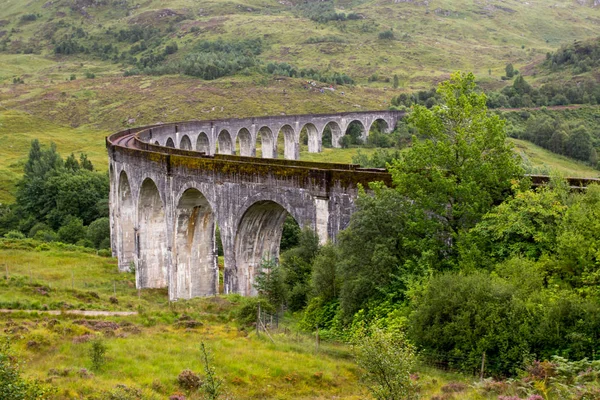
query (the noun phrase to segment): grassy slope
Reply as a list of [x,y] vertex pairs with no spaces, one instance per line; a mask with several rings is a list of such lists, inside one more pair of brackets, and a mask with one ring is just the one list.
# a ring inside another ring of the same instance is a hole
[[[203,374],[199,344],[204,341],[214,357],[213,365],[231,399],[365,399],[370,397],[359,383],[360,371],[354,363],[348,345],[322,342],[316,354],[313,337],[285,329],[273,333],[274,344],[265,336],[257,337],[252,329],[239,330],[231,312],[241,299],[233,295],[167,303],[165,290],[142,290],[140,298],[132,285],[133,275],[116,273],[116,261],[76,251],[53,250],[33,251],[22,241],[0,241],[0,268],[3,272],[7,264],[10,279],[0,279],[0,308],[43,306],[95,310],[139,310],[139,316],[86,318],[75,316],[52,316],[23,313],[0,317],[0,328],[11,337],[16,351],[26,360],[25,375],[50,382],[59,388],[57,399],[89,398],[102,391],[113,390],[119,384],[140,389],[145,399],[163,399],[178,390],[176,378],[181,371],[188,368]],[[81,378],[78,373],[81,368],[90,368],[89,343],[78,343],[77,339],[87,333],[105,338],[108,349],[106,366],[92,378]],[[419,372],[424,398],[442,394],[441,386],[451,380],[467,381],[470,385],[470,379],[421,367]],[[177,326],[177,322],[184,314],[203,324],[194,329]],[[114,321],[120,326],[96,331],[88,326],[95,321]],[[473,399],[496,398],[493,394],[483,395],[469,389],[458,398]],[[116,281],[117,305],[110,303]],[[69,371],[65,376],[54,376],[50,370]],[[197,393],[187,397],[193,400],[202,397]],[[47,295],[41,294],[40,289],[49,290]]]

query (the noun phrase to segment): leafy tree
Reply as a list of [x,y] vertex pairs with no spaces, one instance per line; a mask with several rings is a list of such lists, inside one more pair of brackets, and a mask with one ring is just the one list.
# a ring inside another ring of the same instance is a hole
[[556,271],[562,278],[576,287],[587,286],[594,294],[600,294],[597,288],[600,283],[600,228],[600,185],[590,185],[584,194],[576,194],[562,221],[557,239],[557,256],[560,261]]
[[283,276],[281,268],[273,258],[269,260],[264,260],[259,267],[259,271],[255,278],[254,287],[257,289],[259,296],[265,297],[272,306],[277,309],[279,307],[284,303],[286,296],[285,288],[283,280]]
[[460,233],[474,226],[493,206],[501,203],[511,191],[512,181],[521,177],[523,172],[506,138],[504,123],[498,116],[487,114],[486,95],[476,92],[473,74],[454,73],[450,80],[440,84],[438,91],[444,104],[430,109],[417,105],[409,118],[424,139],[420,141],[413,139],[413,146],[394,162],[390,169],[397,192],[413,201],[413,208],[419,211],[422,218],[432,225],[431,235],[437,233],[439,239],[446,242],[449,256],[456,250],[451,246]]
[[74,244],[85,237],[86,233],[86,226],[85,228],[81,219],[75,217],[69,216],[66,220],[65,224],[58,229],[58,237],[61,242],[66,243]]
[[286,252],[283,258],[282,267],[284,274],[284,283],[288,294],[287,303],[290,310],[297,311],[305,307],[307,303],[308,296],[310,289],[309,284],[311,272],[311,264],[319,249],[319,239],[315,232],[306,227],[300,234],[298,240],[298,246]]
[[[372,184],[373,195],[362,192],[356,202],[356,210],[347,229],[340,233],[338,240],[339,253],[344,255],[337,260],[337,270],[332,278],[329,266],[316,266],[326,260],[316,258],[312,282],[320,292],[338,292],[342,314],[345,320],[349,321],[356,312],[367,305],[369,300],[386,297],[386,293],[393,293],[396,300],[401,300],[404,289],[403,275],[422,274],[423,266],[435,251],[435,246],[429,248],[431,241],[420,229],[422,224],[414,218],[415,214],[410,201],[398,192],[377,184]],[[323,284],[316,282],[317,273],[325,273],[328,277]],[[329,253],[328,257],[334,257],[336,253]],[[331,287],[340,282],[337,289]]]
[[288,215],[285,219],[280,244],[280,250],[287,250],[296,246],[298,243],[301,230],[298,224],[292,216]]
[[505,69],[506,75],[508,78],[512,78],[514,75],[514,68],[512,64],[510,63],[506,65]]
[[581,160],[586,161],[590,160],[591,151],[593,147],[591,137],[587,129],[583,126],[580,126],[572,130],[565,144],[565,149],[568,156]]
[[545,187],[535,190],[520,191],[484,216],[482,220],[464,237],[460,246],[462,254],[462,269],[468,265],[474,268],[488,267],[512,257],[521,256],[536,260],[542,256],[550,254],[556,249],[559,226],[567,209],[565,198],[568,189],[558,181],[553,188]]
[[416,308],[410,317],[409,326],[410,337],[422,351],[423,355],[467,371],[475,371],[481,364],[482,352],[486,353],[487,364],[485,369],[492,374],[503,374],[509,371],[514,373],[523,360],[529,348],[527,341],[530,327],[527,322],[527,311],[520,302],[515,300],[516,287],[502,280],[493,278],[482,272],[477,272],[467,276],[455,273],[446,273],[432,278],[413,304]]
[[415,385],[409,376],[415,366],[416,360],[414,347],[408,343],[401,332],[387,331],[375,328],[368,332],[361,331],[355,339],[353,348],[358,365],[365,370],[362,380],[377,400],[414,399],[419,398]]
[[103,248],[102,245],[106,243],[105,239],[110,239],[110,223],[108,217],[102,217],[92,222],[89,226],[87,230],[86,238],[92,243],[95,248],[99,249]]
[[339,277],[336,271],[336,266],[341,257],[337,247],[330,244],[323,246],[313,261],[310,285],[313,296],[319,298],[324,302],[331,302],[337,299],[341,285]]

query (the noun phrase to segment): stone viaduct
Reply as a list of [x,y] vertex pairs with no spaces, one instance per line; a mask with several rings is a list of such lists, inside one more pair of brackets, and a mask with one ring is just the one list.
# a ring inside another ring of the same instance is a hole
[[[280,240],[284,221],[289,213],[301,227],[308,227],[316,231],[321,241],[334,240],[338,232],[346,227],[353,211],[359,185],[375,181],[390,183],[391,178],[386,171],[363,169],[356,165],[306,162],[298,161],[301,133],[307,135],[309,152],[321,152],[324,131],[329,130],[335,147],[352,122],[360,127],[365,139],[376,120],[385,131],[393,129],[403,113],[394,111],[375,111],[333,114],[278,116],[177,123],[130,129],[112,135],[106,139],[109,157],[111,238],[113,254],[118,257],[120,271],[135,269],[137,288],[168,288],[170,300],[217,294],[219,283],[215,231],[219,226],[224,253],[224,293],[256,294],[252,284],[263,258],[278,258]],[[277,141],[284,143],[284,159],[277,159]],[[255,157],[259,143],[262,158]]]

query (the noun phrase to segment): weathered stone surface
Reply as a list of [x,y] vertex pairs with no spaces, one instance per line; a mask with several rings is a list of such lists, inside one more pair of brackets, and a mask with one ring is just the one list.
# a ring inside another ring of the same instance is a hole
[[[321,241],[334,240],[338,232],[348,225],[359,185],[379,180],[389,181],[389,175],[381,171],[364,170],[355,165],[298,162],[300,130],[307,127],[310,151],[320,151],[323,131],[329,124],[336,142],[352,121],[358,121],[364,128],[365,136],[376,119],[383,121],[392,129],[403,113],[388,111],[329,115],[282,116],[172,124],[125,131],[111,136],[106,142],[109,150],[111,186],[110,210],[113,253],[119,258],[119,270],[125,271],[135,267],[137,288],[168,287],[170,299],[215,295],[218,291],[218,274],[215,229],[219,225],[225,258],[224,289],[225,293],[255,294],[253,282],[263,258],[279,257],[279,246],[284,220],[289,212],[302,228],[307,226],[316,231]],[[284,135],[286,160],[275,160],[277,135]],[[256,154],[257,137],[260,133],[263,159],[248,157]],[[243,157],[235,156],[235,143],[239,143],[239,152]]]

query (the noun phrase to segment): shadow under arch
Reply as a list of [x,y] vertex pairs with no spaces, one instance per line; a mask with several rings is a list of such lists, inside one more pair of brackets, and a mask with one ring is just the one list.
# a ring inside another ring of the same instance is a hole
[[323,147],[332,147],[337,148],[341,147],[340,140],[343,135],[340,125],[334,121],[330,121],[325,125],[321,134],[321,143]]
[[135,269],[135,257],[136,231],[135,226],[135,216],[136,210],[128,177],[125,171],[121,171],[119,177],[117,194],[119,206],[119,218],[120,226],[118,234],[118,254],[120,254],[118,261],[118,265],[119,271],[130,271],[132,266]]
[[[260,200],[248,207],[241,218],[236,230],[234,248],[236,271],[237,292],[244,296],[256,295],[257,292],[253,285],[264,260],[273,259],[278,262],[281,237],[286,217],[291,214],[279,203],[269,200]],[[300,227],[302,223],[295,218]]]
[[174,288],[175,298],[189,299],[194,297],[214,295],[218,293],[218,275],[217,252],[215,242],[215,218],[211,205],[204,195],[196,188],[188,188],[181,196],[177,204],[175,219],[175,236],[174,275],[176,288]]
[[138,203],[138,221],[137,250],[138,262],[136,274],[136,282],[138,288],[162,288],[167,286],[167,233],[165,208],[156,184],[151,178],[146,178],[143,182],[140,191]]
[[175,144],[172,138],[169,137],[166,142],[165,146],[168,147],[175,148]]
[[196,145],[196,151],[198,152],[202,152],[206,154],[210,154],[210,144],[209,139],[206,133],[201,131],[197,138]]
[[346,135],[352,136],[352,144],[362,144],[366,143],[368,134],[364,125],[362,121],[358,120],[351,120],[347,126],[345,131],[342,136],[348,136]]
[[192,144],[190,138],[186,135],[184,135],[181,140],[179,148],[185,150],[192,150]]
[[231,136],[228,130],[224,129],[220,131],[217,140],[218,147],[217,154],[223,154],[230,155],[234,154],[234,148]]
[[387,133],[390,131],[388,122],[384,119],[382,118],[378,118],[371,123],[367,132],[370,134],[375,131],[379,133]]

